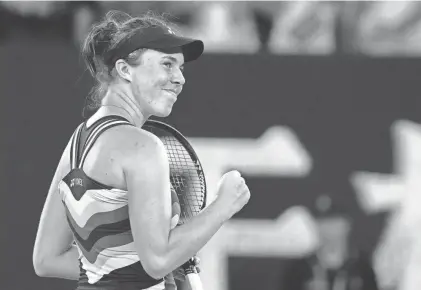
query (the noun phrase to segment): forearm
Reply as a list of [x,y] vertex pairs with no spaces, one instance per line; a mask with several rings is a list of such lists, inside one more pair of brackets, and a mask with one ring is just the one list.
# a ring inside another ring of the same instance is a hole
[[167,273],[173,271],[199,252],[200,250],[222,226],[225,221],[229,218],[229,216],[220,212],[220,208],[211,203],[206,209],[186,223],[173,229],[170,233],[167,251],[165,261]]
[[70,249],[59,256],[46,258],[42,263],[40,276],[47,277],[68,279],[71,280],[78,280],[80,275],[79,262],[79,254],[76,246],[72,245]]

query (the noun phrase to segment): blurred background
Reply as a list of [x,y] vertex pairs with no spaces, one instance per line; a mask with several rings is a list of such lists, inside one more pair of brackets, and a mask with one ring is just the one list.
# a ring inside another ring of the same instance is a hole
[[207,290],[258,290],[421,290],[421,237],[419,233],[421,226],[421,104],[420,92],[421,48],[421,2],[401,1],[378,1],[211,2],[206,1],[166,2],[41,2],[0,2],[0,90],[2,127],[1,150],[1,270],[2,288],[10,290],[41,289],[75,289],[75,282],[36,277],[32,264],[32,250],[41,210],[60,155],[73,131],[82,119],[82,106],[93,82],[80,57],[80,45],[91,25],[113,8],[135,15],[149,10],[170,14],[182,34],[202,39],[205,43],[205,54],[200,60],[186,66],[187,83],[171,116],[164,120],[177,128],[191,139],[203,163],[211,189],[223,173],[236,167],[247,178],[252,194],[251,202],[225,226],[202,251],[201,275]]

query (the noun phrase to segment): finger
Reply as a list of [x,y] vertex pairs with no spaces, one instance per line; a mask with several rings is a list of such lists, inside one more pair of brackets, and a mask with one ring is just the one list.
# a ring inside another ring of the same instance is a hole
[[240,178],[241,176],[240,172],[236,170],[234,170],[230,172],[230,175],[232,175],[232,177]]
[[180,281],[184,281],[185,279],[185,273],[183,269],[181,268],[177,268],[173,273],[174,278]]
[[179,220],[179,215],[177,214],[175,215],[171,218],[170,227],[170,229],[174,229],[178,224],[180,219]]
[[200,258],[196,256],[192,258],[192,261],[195,266],[199,265],[200,261]]
[[237,187],[238,189],[245,185],[245,181],[244,178],[241,177],[237,184]]
[[177,281],[184,282],[186,280],[184,275],[173,275],[174,277],[174,279],[179,280]]
[[245,191],[249,190],[248,186],[244,183],[237,187],[237,190],[242,193],[247,192]]

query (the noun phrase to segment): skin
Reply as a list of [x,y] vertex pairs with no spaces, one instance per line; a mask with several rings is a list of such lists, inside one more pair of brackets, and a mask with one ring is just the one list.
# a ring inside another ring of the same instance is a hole
[[[87,122],[88,126],[100,118],[111,114],[123,116],[136,126],[118,126],[105,131],[98,139],[87,156],[83,169],[88,176],[104,184],[128,191],[129,216],[136,249],[145,271],[154,278],[161,278],[175,270],[198,252],[230,217],[241,209],[249,201],[250,193],[244,180],[237,171],[229,172],[224,176],[218,191],[219,197],[197,216],[181,226],[171,229],[172,210],[169,177],[169,165],[164,145],[157,137],[141,129],[144,122],[152,115],[162,117],[168,116],[185,82],[182,72],[184,58],[181,51],[169,54],[147,49],[141,56],[140,66],[131,66],[123,60],[118,60],[115,65],[116,76],[102,102],[102,106]],[[77,280],[79,276],[79,266],[77,249],[72,245],[73,237],[67,222],[65,212],[57,186],[60,181],[70,170],[69,143],[63,153],[55,174],[42,212],[33,254],[33,262],[36,273],[41,276],[65,278]]]
[[[147,50],[141,56],[142,60],[140,65],[134,67],[129,65],[123,60],[118,60],[115,68],[119,77],[112,88],[103,100],[103,105],[108,105],[117,102],[117,105],[129,105],[131,114],[136,116],[137,120],[136,124],[141,124],[152,115],[160,117],[166,117],[171,113],[173,106],[182,90],[185,80],[182,72],[184,67],[184,55],[180,52],[171,54],[167,54],[153,50]],[[118,98],[113,97],[116,93]]]

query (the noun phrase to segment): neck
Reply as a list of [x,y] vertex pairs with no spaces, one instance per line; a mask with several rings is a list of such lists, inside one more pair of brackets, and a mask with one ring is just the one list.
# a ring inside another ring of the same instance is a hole
[[126,118],[131,122],[137,127],[141,128],[149,117],[144,114],[135,100],[132,94],[119,87],[111,87],[103,99],[100,107],[115,114],[117,110],[120,115]]

